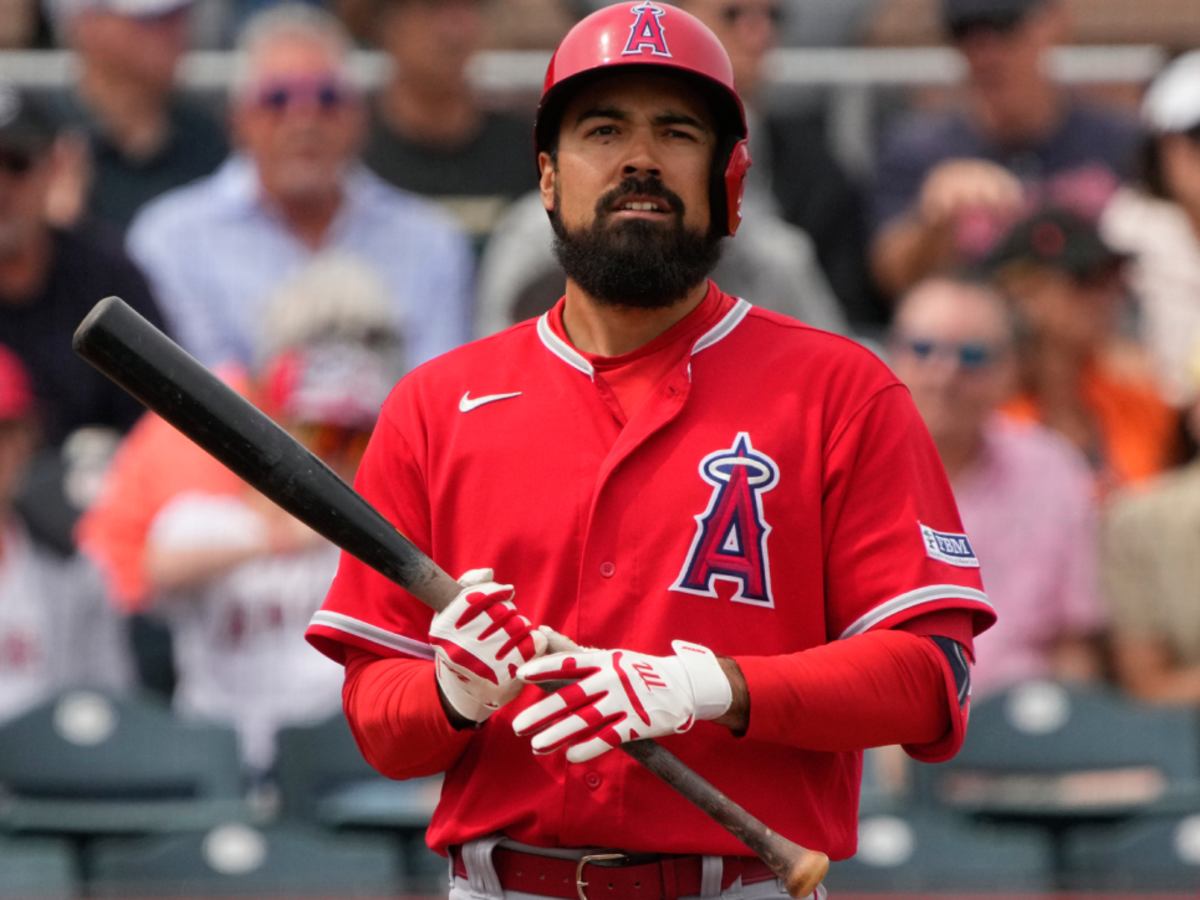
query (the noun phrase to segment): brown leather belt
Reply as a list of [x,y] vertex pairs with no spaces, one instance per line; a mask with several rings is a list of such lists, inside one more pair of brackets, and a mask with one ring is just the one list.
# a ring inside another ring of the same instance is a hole
[[[671,856],[597,851],[577,859],[546,856],[498,846],[492,851],[492,862],[504,890],[569,900],[673,900],[680,897],[698,896],[701,892],[702,856]],[[721,889],[726,889],[740,877],[744,885],[775,879],[775,874],[757,857],[723,857]],[[451,848],[455,875],[466,878],[467,872],[458,848]]]

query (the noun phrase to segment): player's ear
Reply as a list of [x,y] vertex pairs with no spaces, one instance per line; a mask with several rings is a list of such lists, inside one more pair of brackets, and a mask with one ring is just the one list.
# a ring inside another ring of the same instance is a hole
[[544,208],[549,212],[554,210],[555,206],[557,169],[555,156],[548,152],[543,151],[538,154],[539,178],[539,188]]

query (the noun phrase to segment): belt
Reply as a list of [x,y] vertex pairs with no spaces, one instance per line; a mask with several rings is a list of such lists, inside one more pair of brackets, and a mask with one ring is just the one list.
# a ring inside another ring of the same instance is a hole
[[[702,856],[674,856],[597,851],[576,859],[546,856],[498,846],[492,852],[492,862],[501,886],[506,890],[567,900],[673,900],[680,897],[698,896],[701,892]],[[753,857],[723,856],[721,890],[726,889],[740,877],[744,885],[775,879],[775,874],[760,860]],[[451,848],[454,875],[466,878],[468,874],[457,847]]]

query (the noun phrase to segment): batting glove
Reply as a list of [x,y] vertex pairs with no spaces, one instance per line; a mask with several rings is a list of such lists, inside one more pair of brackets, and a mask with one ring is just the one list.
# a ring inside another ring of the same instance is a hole
[[492,569],[470,570],[459,579],[464,588],[447,607],[434,616],[430,629],[430,641],[434,648],[437,682],[450,706],[465,719],[480,723],[519,693],[525,685],[515,677],[519,665],[535,658],[546,650],[548,638],[519,613],[513,603],[513,586],[494,583]]
[[567,760],[577,763],[589,760],[624,742],[685,732],[698,720],[718,718],[728,710],[732,701],[732,687],[711,649],[677,639],[671,643],[675,656],[658,657],[627,650],[586,650],[551,654],[522,665],[516,674],[524,681],[536,683],[568,680],[572,682],[522,711],[512,722],[518,736],[533,735],[531,743],[534,753],[547,754],[566,747]]

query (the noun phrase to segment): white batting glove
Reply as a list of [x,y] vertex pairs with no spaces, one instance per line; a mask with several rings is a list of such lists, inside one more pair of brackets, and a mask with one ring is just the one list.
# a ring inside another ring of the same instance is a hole
[[732,702],[732,688],[715,655],[706,647],[678,640],[671,642],[675,656],[658,657],[627,650],[581,650],[548,655],[522,665],[517,673],[522,680],[533,683],[567,680],[571,682],[518,714],[512,725],[518,736],[533,735],[531,743],[534,753],[545,754],[565,748],[568,761],[585,762],[625,742],[688,731],[696,720],[715,719],[726,713]]
[[429,634],[434,649],[437,681],[446,699],[454,710],[465,719],[480,723],[519,693],[525,685],[515,677],[518,667],[546,651],[548,638],[518,612],[513,602],[513,586],[494,583],[492,569],[477,569],[465,573],[458,581],[464,588],[447,607],[433,617]]

